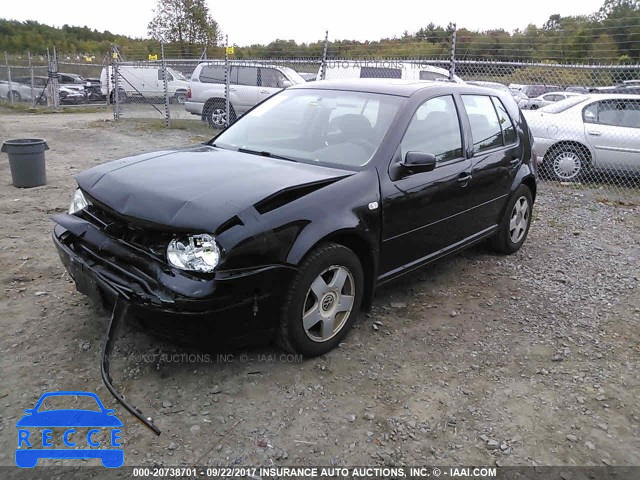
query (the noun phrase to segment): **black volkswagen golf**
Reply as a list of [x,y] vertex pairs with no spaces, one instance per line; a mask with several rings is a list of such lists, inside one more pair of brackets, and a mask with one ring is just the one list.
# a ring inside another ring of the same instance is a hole
[[376,287],[435,260],[487,239],[499,253],[515,253],[527,238],[536,191],[536,162],[532,160],[532,140],[525,120],[510,94],[462,84],[375,79],[313,82],[292,87],[258,105],[208,143],[188,148],[148,153],[103,164],[79,174],[68,214],[55,216],[54,241],[61,258],[80,291],[111,307],[118,296],[127,300],[132,314],[154,322],[204,322],[232,337],[275,338],[283,348],[310,356],[326,353],[343,339],[361,310],[370,308]]

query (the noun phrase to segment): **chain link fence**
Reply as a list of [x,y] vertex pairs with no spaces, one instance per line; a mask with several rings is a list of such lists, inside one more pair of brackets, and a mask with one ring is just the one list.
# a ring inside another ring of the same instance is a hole
[[[572,65],[537,63],[462,60],[439,58],[368,59],[302,58],[237,59],[227,57],[219,59],[160,59],[156,61],[114,62],[118,75],[111,92],[117,118],[164,118],[169,126],[172,119],[189,119],[205,122],[213,129],[223,129],[255,105],[285,88],[308,81],[369,78],[381,78],[466,83],[509,93],[519,105],[534,137],[534,149],[543,179],[566,184],[611,189],[624,188],[624,195],[640,196],[640,65]],[[483,141],[501,134],[500,119],[494,114],[467,106],[473,134]],[[114,98],[115,87],[121,94]]]
[[[453,24],[450,37],[438,38],[438,50],[420,45],[421,50],[435,52],[430,58],[369,58],[360,50],[347,59],[333,56],[339,49],[330,48],[327,36],[319,56],[311,57],[296,56],[296,51],[278,51],[279,57],[251,58],[236,54],[233,47],[215,49],[216,58],[208,58],[205,51],[198,57],[175,47],[161,45],[157,52],[128,48],[125,59],[116,47],[101,59],[60,56],[56,53],[5,58],[5,65],[0,67],[0,98],[2,102],[58,107],[81,104],[111,104],[115,120],[156,119],[169,126],[176,121],[190,125],[189,121],[200,122],[216,130],[225,128],[254,106],[285,88],[309,81],[372,78],[404,79],[418,81],[470,83],[492,90],[500,90],[513,96],[527,120],[534,138],[534,149],[543,179],[575,186],[587,185],[608,189],[623,188],[624,195],[640,196],[640,64],[571,64],[469,59],[456,54],[456,30]],[[484,141],[500,133],[503,127],[498,116],[470,104],[466,113],[472,125],[472,135]],[[354,47],[341,44],[341,49]]]
[[106,57],[98,60],[95,56],[64,55],[59,57],[55,49],[53,51],[40,54],[9,55],[4,53],[4,65],[0,65],[0,104],[55,109],[72,105],[105,104],[107,99],[101,94],[100,74],[107,61]]

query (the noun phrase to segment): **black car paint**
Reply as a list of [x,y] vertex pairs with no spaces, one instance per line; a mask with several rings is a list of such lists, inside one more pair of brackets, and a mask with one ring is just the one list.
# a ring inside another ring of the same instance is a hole
[[[215,138],[208,144],[186,149],[157,152],[119,160],[95,167],[76,176],[79,186],[97,206],[129,230],[155,232],[161,237],[187,233],[213,232],[224,253],[215,274],[205,275],[181,271],[168,265],[160,252],[153,254],[89,225],[86,213],[57,216],[54,240],[66,268],[97,283],[100,300],[108,305],[116,294],[128,295],[138,314],[224,317],[224,313],[238,313],[231,324],[225,323],[238,336],[251,329],[268,330],[277,325],[277,310],[287,286],[307,253],[323,241],[335,241],[351,248],[362,261],[366,279],[364,307],[370,306],[375,287],[443,256],[483,240],[495,232],[510,194],[522,183],[527,183],[535,197],[535,162],[531,161],[531,137],[523,116],[509,94],[471,86],[423,82],[419,84],[352,81],[302,85],[291,88],[342,89],[393,94],[406,97],[406,102],[370,162],[363,168],[335,168],[268,158],[214,148]],[[417,107],[429,98],[454,94],[463,129],[464,157],[428,172],[400,175],[398,146]],[[468,121],[459,96],[465,93],[490,95],[501,98],[518,131],[519,143],[474,157]],[[77,216],[87,223],[78,227]]]

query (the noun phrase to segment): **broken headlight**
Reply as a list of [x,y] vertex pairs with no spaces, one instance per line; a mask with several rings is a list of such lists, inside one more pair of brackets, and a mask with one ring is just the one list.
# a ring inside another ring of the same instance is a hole
[[220,250],[213,236],[206,234],[200,234],[196,235],[191,235],[185,238],[178,238],[171,240],[167,248],[167,260],[173,266],[180,269],[208,273],[213,272],[219,261],[220,257]]
[[87,207],[90,203],[85,197],[82,191],[78,187],[74,193],[71,200],[68,212],[71,215],[81,211],[82,210]]

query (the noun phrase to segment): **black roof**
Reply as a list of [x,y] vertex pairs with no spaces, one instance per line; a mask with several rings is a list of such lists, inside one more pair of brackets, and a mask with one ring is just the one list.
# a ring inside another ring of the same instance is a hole
[[329,80],[315,81],[296,85],[289,88],[300,89],[311,89],[340,90],[387,94],[408,97],[418,91],[426,89],[440,89],[450,91],[472,91],[486,90],[479,87],[475,87],[467,84],[461,84],[454,82],[415,80],[387,79],[383,78],[369,78],[367,79]]

